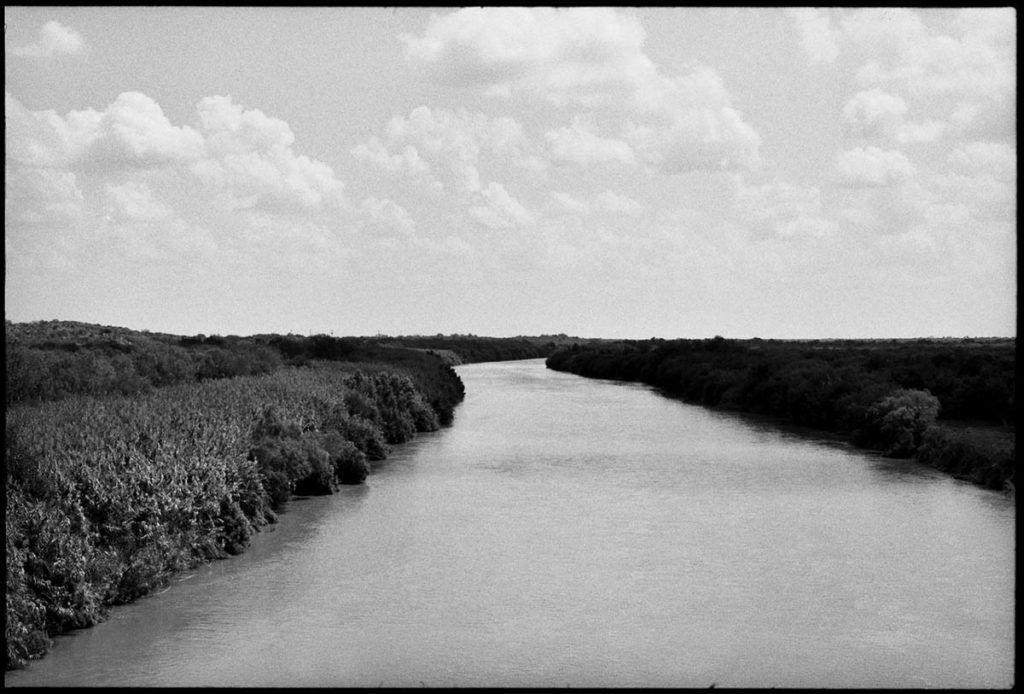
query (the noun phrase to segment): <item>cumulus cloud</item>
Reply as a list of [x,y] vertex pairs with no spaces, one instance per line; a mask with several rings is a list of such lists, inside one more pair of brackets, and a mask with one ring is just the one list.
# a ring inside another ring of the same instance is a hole
[[[790,11],[801,32],[814,36],[827,25],[830,44],[861,61],[855,69],[855,79],[862,89],[844,109],[844,125],[852,135],[867,138],[884,137],[902,144],[925,143],[948,137],[1010,140],[1015,136],[1016,64],[1016,14],[1012,8],[979,8],[916,10],[908,8],[820,9],[802,8]],[[804,45],[813,56],[816,48]]]
[[757,167],[759,160],[760,135],[744,121],[741,113],[731,107],[729,95],[716,71],[706,66],[695,66],[686,74],[672,78],[659,78],[642,85],[633,96],[631,104],[635,115],[626,121],[624,129],[626,139],[642,160],[669,174],[695,170],[733,170]]
[[783,237],[825,237],[836,231],[838,225],[823,213],[820,189],[815,186],[804,186],[791,184],[784,181],[777,181],[761,185],[747,186],[738,180],[737,204],[741,219],[748,228],[757,236],[765,235]]
[[558,191],[551,194],[554,207],[557,212],[585,216],[591,212],[590,205],[565,192]]
[[85,43],[80,34],[73,29],[54,20],[48,22],[41,27],[38,38],[35,42],[22,46],[13,48],[9,51],[15,56],[42,59],[47,59],[59,54],[74,55],[81,53],[84,49]]
[[174,213],[171,208],[155,199],[153,192],[145,182],[133,181],[128,181],[120,185],[110,184],[106,185],[106,193],[109,205],[107,217],[118,221],[137,222],[151,222],[168,221],[174,218]]
[[74,226],[82,219],[85,209],[85,199],[74,173],[51,168],[7,166],[5,170],[5,220],[8,237],[20,233],[19,227],[47,226],[52,227]]
[[759,136],[732,105],[719,75],[707,66],[696,66],[679,75],[662,75],[643,50],[645,31],[633,15],[611,8],[466,8],[432,20],[422,37],[403,35],[408,58],[430,65],[439,80],[481,90],[487,94],[509,98],[521,96],[572,108],[601,108],[618,118],[624,142],[595,140],[596,134],[577,124],[548,134],[554,155],[566,161],[596,159],[628,161],[630,155],[666,173],[751,167],[758,163]]
[[900,124],[895,135],[896,141],[900,144],[909,144],[933,142],[944,136],[949,129],[944,122],[932,119],[917,123],[908,122]]
[[364,228],[379,236],[396,236],[410,238],[415,235],[416,224],[405,208],[390,200],[371,197],[363,200],[360,205],[359,211],[363,219]]
[[827,11],[820,8],[803,7],[799,8],[790,8],[788,12],[795,22],[800,36],[801,45],[811,62],[833,63],[839,55],[836,33],[832,26],[831,19]]
[[199,104],[194,125],[173,124],[154,100],[138,92],[124,92],[103,110],[72,111],[63,116],[51,111],[29,111],[8,93],[5,97],[7,163],[5,175],[8,191],[5,219],[12,235],[23,235],[31,228],[60,229],[65,236],[74,229],[107,230],[109,239],[118,240],[127,255],[147,257],[144,246],[153,245],[154,258],[179,251],[205,253],[217,247],[201,220],[215,220],[220,235],[253,233],[261,219],[278,219],[267,227],[272,234],[294,228],[299,236],[315,228],[310,215],[332,208],[344,208],[343,187],[329,166],[294,151],[295,136],[285,122],[233,103],[229,97],[210,97]]
[[416,175],[420,174],[424,175],[430,173],[430,165],[420,157],[417,149],[414,145],[408,144],[399,152],[395,154],[390,154],[387,147],[374,135],[365,143],[360,143],[350,151],[358,160],[367,162],[389,172],[400,172],[405,171]]
[[124,92],[101,113],[91,109],[69,112],[64,118],[53,111],[32,112],[26,109],[8,94],[5,99],[8,118],[8,146],[21,164],[70,167],[145,168],[198,160],[204,156],[203,138],[193,128],[173,126],[156,102],[139,92]]
[[5,91],[5,154],[8,165],[34,167],[57,167],[67,165],[69,159],[60,129],[64,121],[52,111],[33,112],[27,109],[9,93]]
[[958,203],[966,209],[972,218],[1012,220],[1016,212],[1017,192],[1017,159],[1016,148],[1001,142],[986,142],[980,141],[962,144],[949,153],[947,160],[948,168],[934,177],[933,185],[937,191],[937,198],[948,203]]
[[859,82],[869,85],[885,83],[896,84],[915,94],[969,93],[989,95],[1006,92],[1015,88],[1015,53],[1012,36],[990,31],[972,31],[970,17],[978,18],[974,24],[991,25],[987,22],[1001,17],[1015,24],[1015,18],[1007,15],[1006,8],[982,9],[960,15],[961,32],[957,35],[939,33],[929,28],[917,13],[902,8],[860,10],[847,16],[843,25],[851,41],[870,42],[881,54],[863,65],[857,75]]
[[852,46],[870,49],[870,58],[861,63],[855,78],[864,87],[900,93],[928,105],[931,111],[923,123],[908,126],[900,137],[904,142],[925,141],[951,133],[976,137],[997,135],[1008,139],[1013,136],[1012,123],[1015,119],[1016,75],[1016,16],[1013,8],[971,8],[958,10],[930,10],[937,16],[954,19],[941,30],[925,22],[922,13],[905,8],[875,8],[842,11],[840,23],[842,39]]
[[551,159],[556,162],[583,165],[618,162],[631,165],[634,161],[633,152],[629,145],[622,140],[603,138],[596,134],[591,126],[586,125],[579,119],[574,119],[570,126],[549,131],[546,135]]
[[837,166],[841,181],[845,185],[856,187],[861,186],[888,186],[912,177],[915,172],[913,165],[903,153],[893,150],[882,150],[876,146],[855,148],[841,153],[837,156]]
[[535,170],[539,168],[535,148],[526,136],[521,125],[514,119],[507,117],[493,117],[460,109],[453,111],[420,106],[412,110],[408,117],[394,116],[385,127],[383,141],[375,136],[351,149],[356,158],[387,171],[407,173],[413,177],[429,181],[434,185],[447,185],[460,192],[476,192],[481,189],[479,165],[483,156],[512,166]]
[[654,71],[653,65],[641,51],[645,33],[636,19],[609,8],[494,7],[490,8],[466,8],[444,16],[433,16],[423,36],[401,35],[408,58],[430,65],[439,78],[450,83],[483,88],[490,94],[507,96],[519,91],[539,93],[555,101],[589,102],[625,90]]
[[508,193],[504,186],[496,182],[491,182],[488,187],[480,191],[480,196],[484,204],[472,206],[469,210],[470,216],[482,224],[492,229],[509,229],[529,225],[534,222],[533,216],[523,206],[518,200]]
[[118,166],[158,167],[163,165],[200,160],[204,155],[204,141],[200,134],[188,126],[174,126],[153,99],[139,92],[125,92],[109,105],[97,122],[90,113],[76,122],[70,119],[66,121],[68,128],[77,130],[76,137],[90,143],[82,153],[78,163]]
[[892,136],[896,131],[908,109],[906,102],[900,97],[876,88],[859,92],[843,108],[844,123],[849,133],[861,137],[871,137],[881,135]]
[[1016,179],[1017,161],[1016,148],[1005,143],[997,142],[972,142],[959,146],[949,154],[949,162],[955,170],[974,173],[979,172],[986,172],[1001,180],[1008,181]]
[[203,99],[198,108],[200,130],[208,155],[193,165],[193,173],[214,189],[240,200],[252,200],[268,209],[316,208],[343,204],[343,186],[328,165],[293,152],[294,135],[286,122],[267,116],[258,110],[246,110],[231,101],[230,97],[216,96]]
[[564,192],[559,191],[551,194],[551,198],[555,212],[570,214],[585,217],[596,213],[607,212],[635,216],[645,211],[647,207],[630,197],[610,190],[606,191],[582,200]]
[[616,193],[610,190],[606,190],[595,197],[594,202],[598,209],[611,212],[615,212],[630,215],[636,215],[641,213],[645,210],[645,206],[628,196]]
[[909,109],[905,99],[876,88],[858,92],[843,108],[844,126],[847,136],[869,140],[876,140],[880,139],[893,140],[900,144],[910,144],[932,142],[946,134],[949,129],[946,123],[931,118],[921,122],[904,121]]

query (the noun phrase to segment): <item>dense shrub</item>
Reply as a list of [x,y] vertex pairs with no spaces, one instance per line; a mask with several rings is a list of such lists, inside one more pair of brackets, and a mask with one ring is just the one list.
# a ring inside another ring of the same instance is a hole
[[385,459],[388,454],[388,447],[379,428],[372,422],[360,416],[348,414],[343,408],[335,408],[325,420],[325,429],[336,431],[346,440],[350,441],[370,461],[377,461]]
[[889,457],[911,457],[920,446],[925,432],[935,421],[939,412],[939,401],[927,391],[905,389],[896,391],[875,403],[867,410],[866,441],[869,445],[882,449]]
[[989,431],[954,430],[938,426],[931,426],[925,433],[917,455],[918,460],[932,467],[968,480],[990,489],[1012,489],[1015,470],[1015,444],[1013,436]]
[[370,471],[367,457],[352,441],[348,440],[338,431],[327,431],[316,435],[316,443],[327,453],[333,473],[333,479],[342,484],[358,484],[364,481]]

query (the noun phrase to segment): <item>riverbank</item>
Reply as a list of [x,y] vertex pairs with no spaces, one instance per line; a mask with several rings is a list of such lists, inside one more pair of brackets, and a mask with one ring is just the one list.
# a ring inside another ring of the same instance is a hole
[[454,404],[463,397],[462,383],[452,369],[438,359],[408,350],[394,350],[395,360],[374,363],[318,362],[302,367],[280,367],[272,373],[178,384],[131,395],[76,395],[53,401],[8,405],[6,428],[6,669],[21,667],[46,653],[54,635],[104,621],[110,606],[129,602],[162,585],[175,573],[201,563],[243,552],[259,528],[277,521],[277,513],[294,494],[329,494],[343,484],[359,484],[391,447],[451,421]]
[[1015,340],[1010,338],[946,340],[729,340],[719,337],[708,340],[648,340],[572,346],[559,350],[546,360],[547,367],[589,377],[644,382],[683,400],[713,408],[771,416],[790,423],[841,435],[860,447],[881,451],[889,457],[910,458],[988,489],[1013,491],[1015,468]]

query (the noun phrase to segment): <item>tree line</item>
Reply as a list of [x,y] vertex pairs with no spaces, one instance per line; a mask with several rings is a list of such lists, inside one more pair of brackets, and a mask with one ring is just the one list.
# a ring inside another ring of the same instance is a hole
[[471,335],[437,335],[435,336],[406,336],[389,338],[387,344],[450,354],[456,363],[473,363],[541,358],[547,357],[557,349],[557,344],[550,339],[542,337],[538,338],[522,337],[500,338]]
[[[1015,470],[1013,423],[1015,419],[1015,339],[828,340],[732,340],[717,336],[702,340],[662,340],[622,341],[572,346],[558,350],[546,360],[549,368],[591,377],[644,382],[687,401],[707,406],[778,417],[798,425],[847,434],[855,445],[880,450],[892,457],[912,457],[992,489],[1001,489],[1011,481]],[[975,424],[951,426],[951,420]]]
[[244,337],[211,335],[182,336],[67,321],[20,323],[6,322],[6,396],[8,404],[54,400],[77,394],[135,394],[174,384],[269,373],[286,366],[300,366],[320,361],[358,363],[416,361],[413,352],[431,353],[452,364],[537,358],[549,356],[565,336],[498,338],[470,335],[344,337],[265,334]]

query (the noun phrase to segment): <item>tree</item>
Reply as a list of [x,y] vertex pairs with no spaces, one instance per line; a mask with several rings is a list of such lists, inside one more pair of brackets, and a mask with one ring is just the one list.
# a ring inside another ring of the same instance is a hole
[[936,420],[939,410],[939,400],[926,390],[900,389],[874,403],[869,409],[869,420],[878,437],[878,442],[885,451],[886,455],[892,457],[911,457],[921,444],[926,430]]

